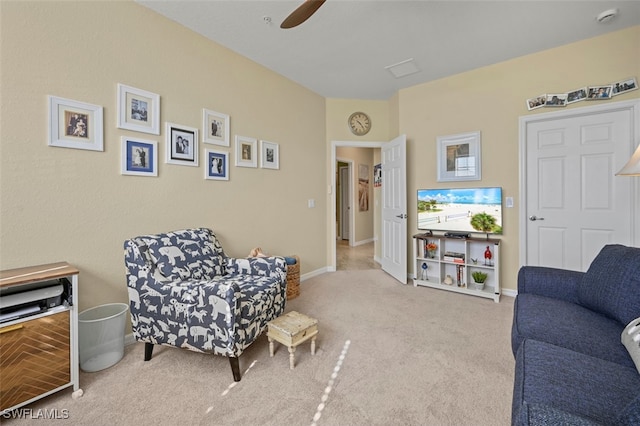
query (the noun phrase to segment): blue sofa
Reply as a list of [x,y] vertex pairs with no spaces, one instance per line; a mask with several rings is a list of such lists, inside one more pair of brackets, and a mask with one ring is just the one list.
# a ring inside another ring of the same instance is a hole
[[604,247],[592,262],[586,273],[552,268],[524,266],[518,273],[518,294],[515,301],[512,329],[512,350],[516,359],[512,411],[512,425],[640,425],[640,363],[636,364],[620,338],[626,326],[640,317],[640,249],[612,244]]
[[228,356],[235,381],[240,381],[239,357],[266,329],[269,321],[278,317],[284,312],[286,300],[286,263],[283,257],[256,257],[244,259],[227,257],[213,231],[205,228],[195,228],[132,238],[125,241],[124,252],[133,336],[138,341],[145,343],[145,362],[151,359],[154,345],[172,346],[199,352]]

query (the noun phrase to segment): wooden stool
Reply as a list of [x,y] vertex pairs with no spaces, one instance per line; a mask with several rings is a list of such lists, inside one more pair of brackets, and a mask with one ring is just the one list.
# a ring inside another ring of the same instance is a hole
[[297,346],[311,339],[311,354],[315,356],[315,343],[318,332],[317,320],[295,311],[292,311],[271,321],[267,324],[268,328],[267,334],[269,345],[270,356],[274,357],[274,340],[286,346],[290,354],[290,369],[294,369],[295,363],[295,358],[294,354]]

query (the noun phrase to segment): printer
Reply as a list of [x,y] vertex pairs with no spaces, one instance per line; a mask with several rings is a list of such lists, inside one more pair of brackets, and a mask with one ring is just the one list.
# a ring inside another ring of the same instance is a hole
[[71,295],[71,283],[65,278],[33,282],[2,288],[0,288],[0,324],[33,315],[35,315],[64,304],[70,305],[72,300]]

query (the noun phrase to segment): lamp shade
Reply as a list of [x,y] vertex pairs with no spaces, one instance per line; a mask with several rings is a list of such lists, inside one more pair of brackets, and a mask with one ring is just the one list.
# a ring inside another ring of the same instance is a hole
[[616,175],[631,176],[640,176],[640,146],[638,146],[631,158],[626,164]]

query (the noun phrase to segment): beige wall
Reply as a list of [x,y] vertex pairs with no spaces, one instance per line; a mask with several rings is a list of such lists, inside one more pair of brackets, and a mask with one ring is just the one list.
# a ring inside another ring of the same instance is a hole
[[[123,241],[130,236],[204,225],[215,229],[228,255],[244,257],[252,247],[261,246],[267,253],[300,255],[302,274],[326,267],[326,152],[325,99],[300,86],[132,2],[55,2],[1,2],[0,35],[2,55],[0,137],[0,268],[5,269],[65,260],[80,268],[80,309],[127,299],[124,275]],[[202,107],[222,112],[231,116],[231,133],[280,143],[280,171],[234,167],[234,149],[200,144],[200,159],[207,147],[231,152],[230,181],[205,181],[202,164],[198,168],[164,164],[165,132],[158,136],[117,129],[116,86],[119,82],[161,95],[161,120],[201,129]],[[47,94],[104,106],[104,153],[47,146]],[[159,141],[159,177],[120,176],[120,137],[126,135]],[[307,208],[308,199],[315,199],[316,208]]]
[[[546,108],[528,111],[525,100],[544,93],[565,92],[589,85],[605,84],[634,76],[640,78],[640,27],[636,27],[468,72],[399,91],[399,129],[408,136],[407,170],[410,234],[416,233],[415,192],[418,187],[463,187],[474,185],[503,187],[503,197],[514,197],[515,208],[504,210],[502,260],[502,284],[504,288],[515,289],[517,272],[519,265],[519,154],[519,117],[553,110]],[[473,182],[438,183],[436,173],[436,137],[454,134],[477,130],[481,131],[482,159],[482,180]],[[636,90],[616,97],[616,101],[640,97],[640,91]],[[587,101],[570,105],[566,108],[578,108],[594,104]]]
[[[482,131],[483,179],[477,184],[503,186],[506,196],[513,196],[517,206],[504,212],[503,286],[515,290],[519,246],[518,231],[518,118],[528,114],[524,100],[545,92],[562,92],[590,84],[602,84],[640,74],[640,26],[402,90],[388,101],[326,99],[131,2],[0,2],[0,50],[2,54],[0,81],[0,269],[66,260],[81,269],[80,309],[126,299],[122,245],[126,237],[193,226],[213,227],[230,256],[244,256],[255,245],[275,254],[298,254],[302,260],[302,274],[323,270],[333,261],[335,245],[329,238],[336,221],[331,209],[331,149],[333,141],[386,141],[403,132],[408,138],[408,180],[409,234],[416,232],[412,207],[416,187],[437,186],[435,168],[436,136],[476,130]],[[203,169],[159,163],[159,178],[120,176],[120,137],[126,135],[157,140],[164,159],[164,129],[159,137],[116,128],[116,86],[118,82],[161,94],[162,120],[200,128],[203,107],[231,115],[231,133],[280,143],[280,171],[234,167],[233,143],[230,148],[230,182],[204,181]],[[47,94],[104,106],[105,152],[47,147]],[[367,111],[374,123],[371,132],[363,137],[352,136],[345,120],[355,110]],[[616,101],[640,97],[640,90],[617,97]],[[307,208],[308,199],[315,199],[316,208]],[[585,101],[567,108],[585,106]]]

